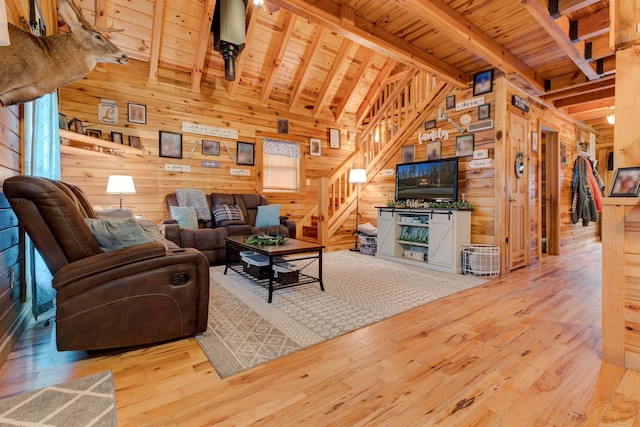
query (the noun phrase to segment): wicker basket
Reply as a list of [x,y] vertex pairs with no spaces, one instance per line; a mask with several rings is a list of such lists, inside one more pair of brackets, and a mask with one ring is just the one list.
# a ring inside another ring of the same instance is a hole
[[482,277],[493,278],[500,276],[500,248],[495,246],[482,244],[472,244],[463,246],[461,254],[462,257],[461,268],[463,274],[469,274]]

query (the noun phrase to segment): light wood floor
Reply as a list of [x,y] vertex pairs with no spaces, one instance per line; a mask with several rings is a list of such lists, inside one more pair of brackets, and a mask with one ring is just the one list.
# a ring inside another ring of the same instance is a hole
[[283,426],[301,423],[314,426],[388,425],[397,426],[433,425],[558,426],[564,425],[639,426],[640,374],[601,361],[601,257],[599,244],[592,244],[580,251],[563,257],[546,257],[541,264],[511,273],[486,285],[457,294],[223,380],[219,378],[193,338],[112,356],[88,357],[82,352],[56,352],[52,328],[37,324],[26,331],[19,344],[0,371],[0,397],[111,369],[115,377],[119,426],[204,425],[258,425]]

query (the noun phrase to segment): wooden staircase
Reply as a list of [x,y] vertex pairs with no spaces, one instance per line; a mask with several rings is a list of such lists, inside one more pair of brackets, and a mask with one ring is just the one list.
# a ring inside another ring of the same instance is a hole
[[[346,230],[343,236],[338,236],[338,232],[346,220],[355,212],[357,186],[348,182],[349,171],[353,168],[365,168],[370,182],[423,123],[428,117],[433,115],[437,107],[452,90],[452,85],[439,81],[435,76],[416,70],[407,73],[403,79],[389,84],[371,105],[363,120],[366,124],[360,136],[357,147],[353,154],[343,161],[330,176],[320,178],[318,184],[318,204],[307,213],[298,223],[297,235],[306,240],[314,240],[332,248],[340,248],[347,242],[354,243],[353,230]],[[367,183],[361,184],[360,191],[367,187]]]

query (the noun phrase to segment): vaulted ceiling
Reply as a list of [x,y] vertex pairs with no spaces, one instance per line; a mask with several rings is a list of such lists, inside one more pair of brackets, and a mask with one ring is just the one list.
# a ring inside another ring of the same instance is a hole
[[340,122],[359,123],[370,101],[385,82],[399,77],[412,68],[426,70],[459,87],[467,87],[474,73],[493,68],[521,87],[605,135],[612,134],[612,127],[604,120],[609,108],[614,105],[615,55],[609,44],[609,0],[509,0],[270,0],[259,10],[250,2],[246,9],[246,46],[236,61],[236,81],[224,81],[224,61],[212,47],[211,23],[217,0],[79,0],[87,17],[95,14],[97,26],[123,28],[124,32],[111,32],[109,38],[132,58],[148,63],[150,80],[182,86],[198,92],[204,84],[223,85],[230,99],[241,99],[282,110]]

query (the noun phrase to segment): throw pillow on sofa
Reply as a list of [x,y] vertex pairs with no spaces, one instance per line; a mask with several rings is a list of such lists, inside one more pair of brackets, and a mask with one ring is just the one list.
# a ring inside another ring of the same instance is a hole
[[245,224],[244,216],[240,207],[236,205],[231,205],[224,204],[220,205],[215,205],[212,210],[215,221],[218,226],[237,225],[241,225]]
[[133,219],[104,219],[84,218],[101,249],[105,251],[110,251],[114,250],[152,242],[153,240],[147,235],[139,224]]
[[198,222],[195,208],[191,207],[187,207],[171,206],[170,209],[172,218],[177,221],[180,228],[187,229],[198,230]]
[[271,205],[262,205],[257,207],[258,210],[256,218],[256,227],[269,227],[278,226],[280,223],[280,204],[273,204]]

